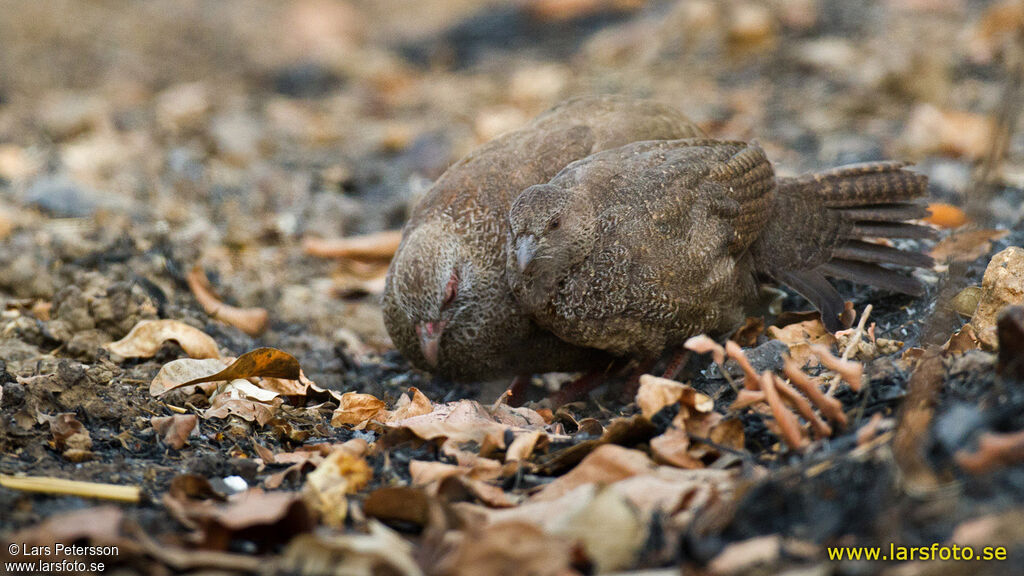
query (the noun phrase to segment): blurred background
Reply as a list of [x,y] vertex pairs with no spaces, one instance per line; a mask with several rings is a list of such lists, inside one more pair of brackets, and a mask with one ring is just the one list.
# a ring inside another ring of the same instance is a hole
[[0,231],[6,240],[0,252],[0,288],[17,297],[50,299],[68,282],[87,284],[111,262],[125,264],[107,275],[140,275],[170,294],[183,266],[204,265],[226,301],[268,308],[279,327],[296,326],[324,343],[346,339],[377,349],[388,347],[374,299],[337,299],[379,290],[382,268],[345,270],[302,254],[302,238],[333,238],[400,227],[410,205],[448,165],[481,143],[518,126],[561,99],[581,94],[619,93],[650,97],[678,106],[714,136],[758,140],[783,174],[857,161],[910,159],[932,178],[935,196],[958,205],[981,178],[999,190],[985,206],[1006,222],[1019,221],[1024,177],[1024,140],[1019,125],[1019,38],[1024,27],[1024,2],[960,0],[522,0],[511,2],[476,0],[153,0],[35,1],[0,0]]

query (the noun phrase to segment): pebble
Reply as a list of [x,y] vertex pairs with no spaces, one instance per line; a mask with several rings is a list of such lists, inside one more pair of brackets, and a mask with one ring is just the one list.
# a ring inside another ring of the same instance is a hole
[[983,346],[991,351],[999,346],[995,329],[998,315],[1006,306],[1024,304],[1024,248],[1011,246],[993,256],[986,269],[982,283],[982,291],[977,308],[970,322]]

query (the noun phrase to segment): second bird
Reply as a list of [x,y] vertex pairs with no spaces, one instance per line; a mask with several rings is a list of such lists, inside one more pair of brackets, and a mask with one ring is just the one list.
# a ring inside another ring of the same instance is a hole
[[837,277],[902,293],[921,294],[920,282],[891,268],[930,266],[929,256],[864,241],[868,238],[902,238],[931,236],[931,229],[903,221],[924,216],[925,208],[910,201],[926,193],[927,177],[907,170],[899,162],[860,164],[794,178],[778,178],[760,147],[742,142],[690,139],[640,142],[598,153],[568,165],[548,183],[529,187],[513,203],[509,217],[511,229],[506,266],[508,282],[523,311],[566,342],[618,354],[652,356],[698,333],[724,334],[737,327],[756,298],[758,280],[772,280],[788,285],[816,305],[829,329],[837,330],[844,301],[825,277]]

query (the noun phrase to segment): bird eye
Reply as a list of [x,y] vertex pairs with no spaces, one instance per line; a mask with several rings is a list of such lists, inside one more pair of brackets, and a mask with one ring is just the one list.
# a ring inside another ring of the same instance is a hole
[[556,217],[551,220],[548,224],[548,230],[550,231],[557,230],[560,226],[560,219]]

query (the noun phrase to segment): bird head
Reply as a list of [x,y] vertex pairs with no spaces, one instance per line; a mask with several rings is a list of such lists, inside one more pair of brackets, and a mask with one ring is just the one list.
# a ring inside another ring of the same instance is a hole
[[458,236],[440,226],[422,226],[413,230],[404,240],[390,266],[384,298],[385,323],[389,333],[407,358],[429,370],[437,369],[442,360],[442,342],[451,328],[472,304],[473,283],[476,276],[476,267]]
[[585,256],[593,222],[590,208],[574,196],[570,189],[550,184],[530,186],[514,201],[509,214],[510,227],[506,271],[510,286],[524,308],[531,313],[545,306],[555,294],[558,284]]

